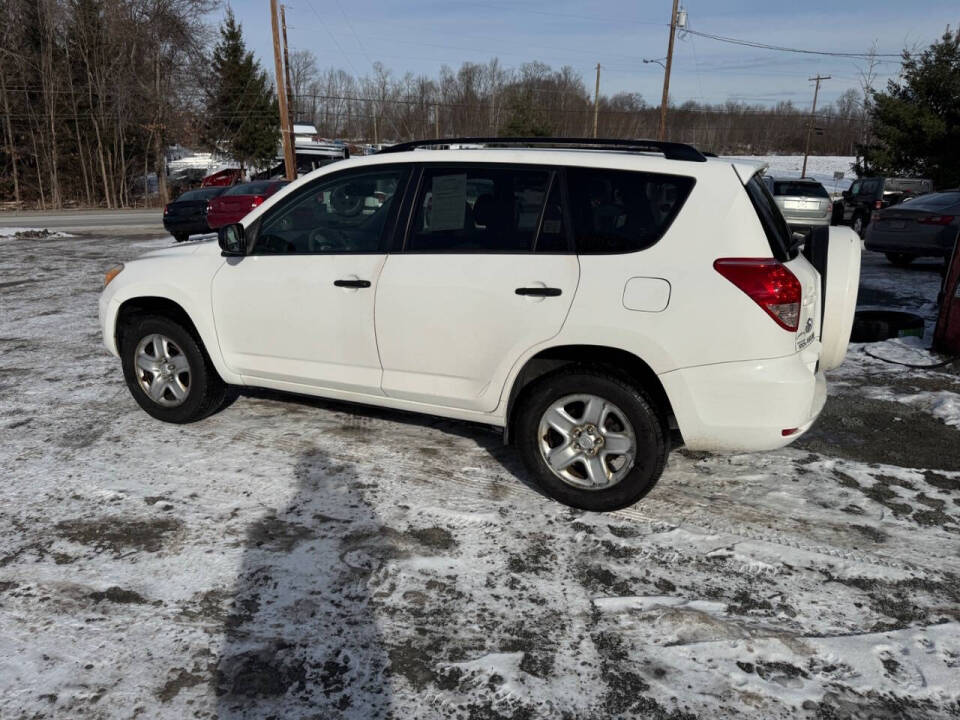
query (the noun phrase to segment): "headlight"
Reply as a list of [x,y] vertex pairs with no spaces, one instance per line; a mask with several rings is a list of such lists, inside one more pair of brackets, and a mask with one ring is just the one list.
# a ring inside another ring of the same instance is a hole
[[106,288],[110,283],[124,268],[124,264],[121,263],[114,266],[107,271],[104,278],[104,288]]

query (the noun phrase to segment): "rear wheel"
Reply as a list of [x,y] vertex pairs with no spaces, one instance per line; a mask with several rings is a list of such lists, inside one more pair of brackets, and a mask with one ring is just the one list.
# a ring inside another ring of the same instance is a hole
[[202,346],[192,333],[173,320],[160,316],[145,316],[133,320],[123,333],[121,357],[125,380],[135,400],[150,415],[165,422],[186,423],[202,419],[219,408],[225,400],[226,386],[213,367]]
[[914,256],[903,253],[886,253],[887,260],[892,264],[899,267],[907,267],[915,260]]
[[858,214],[854,216],[852,223],[852,228],[856,234],[862,238],[864,233],[866,224],[862,215]]
[[663,421],[646,393],[616,377],[588,369],[557,373],[540,380],[527,393],[518,412],[516,430],[517,444],[526,467],[542,491],[562,503],[585,510],[610,511],[631,505],[649,492],[661,475],[668,452]]

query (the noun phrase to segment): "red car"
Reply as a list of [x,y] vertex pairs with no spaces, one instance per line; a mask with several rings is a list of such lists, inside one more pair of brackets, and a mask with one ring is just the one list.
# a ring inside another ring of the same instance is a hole
[[203,178],[201,187],[210,187],[229,186],[233,185],[241,180],[243,174],[241,170],[236,168],[226,169],[210,175]]
[[210,229],[216,229],[222,226],[240,221],[245,215],[258,206],[266,199],[289,182],[285,180],[266,180],[253,182],[232,186],[217,197],[212,199],[207,206],[207,221]]

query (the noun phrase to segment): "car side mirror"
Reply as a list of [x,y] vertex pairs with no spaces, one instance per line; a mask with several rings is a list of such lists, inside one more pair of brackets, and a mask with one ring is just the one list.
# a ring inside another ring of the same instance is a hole
[[221,248],[223,255],[236,256],[242,256],[246,255],[246,242],[243,225],[240,223],[233,223],[219,228],[218,233],[218,242]]
[[852,195],[850,190],[846,190],[842,191],[841,195],[844,199],[849,200],[852,196]]

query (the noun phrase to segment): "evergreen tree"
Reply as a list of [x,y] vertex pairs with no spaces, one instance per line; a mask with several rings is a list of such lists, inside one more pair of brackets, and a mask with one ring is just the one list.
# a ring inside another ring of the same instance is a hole
[[548,137],[552,135],[553,131],[551,126],[544,117],[542,112],[538,111],[527,98],[516,97],[509,104],[509,115],[505,124],[501,126],[498,133],[500,137],[508,138],[513,137]]
[[214,50],[212,61],[213,73],[211,95],[207,110],[206,138],[210,146],[229,154],[244,166],[252,165],[261,167],[272,166],[275,162],[280,135],[278,106],[269,80],[251,51],[247,51],[241,28],[230,9],[220,30],[221,38]]
[[861,174],[908,175],[931,178],[936,188],[957,187],[960,183],[960,54],[960,32],[951,32],[949,26],[941,39],[919,54],[904,51],[902,72],[899,78],[889,81],[885,92],[873,92],[870,116],[875,143],[861,148],[863,160],[855,169]]

